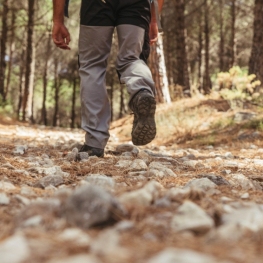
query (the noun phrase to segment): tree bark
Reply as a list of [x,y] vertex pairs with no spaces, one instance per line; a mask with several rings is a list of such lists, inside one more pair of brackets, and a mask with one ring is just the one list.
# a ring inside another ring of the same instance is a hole
[[220,72],[221,72],[225,71],[224,62],[225,49],[224,51],[225,44],[224,29],[224,19],[223,14],[224,0],[220,0],[220,32],[220,36],[219,53],[219,66]]
[[177,84],[183,87],[184,94],[187,96],[191,96],[190,89],[189,73],[188,68],[187,52],[186,48],[185,25],[185,19],[184,15],[185,11],[185,5],[184,0],[175,0],[175,26],[176,44],[176,48],[177,70],[177,79],[176,84]]
[[54,63],[54,90],[55,92],[54,97],[55,103],[53,119],[53,127],[56,127],[58,125],[59,115],[59,98],[60,82],[58,74],[58,60],[59,59],[55,58]]
[[205,69],[203,85],[203,89],[205,94],[209,94],[211,90],[211,85],[212,87],[210,76],[210,64],[209,66],[210,56],[209,52],[210,44],[210,39],[209,20],[209,11],[208,0],[205,0],[205,22],[204,28],[205,40]]
[[0,96],[1,94],[3,101],[4,99],[4,95],[5,79],[5,75],[6,63],[5,59],[6,53],[7,35],[8,31],[7,19],[9,10],[9,2],[8,0],[4,0],[3,4],[2,23],[2,31],[0,43],[1,44],[0,51]]
[[260,80],[263,85],[263,29],[263,1],[261,0],[255,0],[254,17],[254,32],[252,48],[249,64],[249,74],[256,74],[258,79]]
[[23,100],[22,107],[22,120],[24,121],[31,117],[31,120],[33,115],[32,112],[32,93],[34,77],[32,70],[34,67],[33,59],[34,53],[33,33],[34,25],[35,4],[35,0],[28,0],[28,14],[27,35],[27,46],[25,72],[25,84]]
[[236,19],[236,0],[231,0],[231,30],[230,47],[230,62],[229,67],[231,68],[233,67],[235,63],[236,51],[236,43],[235,39],[236,35],[235,27]]
[[15,42],[14,44],[15,34],[16,14],[16,11],[18,11],[13,7],[12,11],[11,24],[11,31],[9,49],[9,61],[7,71],[6,87],[5,87],[3,100],[6,101],[8,95],[10,84],[11,76],[13,61],[13,56],[15,48]]
[[49,33],[47,41],[46,51],[45,62],[43,74],[43,98],[42,102],[41,119],[41,123],[44,123],[42,124],[47,125],[47,115],[46,106],[47,88],[47,77],[48,63],[50,55],[51,45],[51,34]]

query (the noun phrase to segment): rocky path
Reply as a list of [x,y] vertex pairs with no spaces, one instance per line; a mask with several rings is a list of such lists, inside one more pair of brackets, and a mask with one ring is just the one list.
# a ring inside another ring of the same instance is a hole
[[207,146],[196,149],[187,148],[156,146],[138,148],[128,144],[123,144],[110,141],[105,158],[101,159],[83,154],[79,155],[81,161],[77,161],[79,143],[83,138],[83,133],[63,130],[49,130],[42,128],[29,128],[17,126],[0,126],[0,263],[124,263],[200,263],[228,262],[261,263],[263,256],[263,145],[260,141],[243,143],[243,145],[221,145],[217,147]]

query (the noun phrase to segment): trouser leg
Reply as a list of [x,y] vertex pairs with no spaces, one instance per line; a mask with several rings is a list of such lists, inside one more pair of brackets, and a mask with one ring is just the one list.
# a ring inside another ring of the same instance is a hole
[[81,126],[86,132],[85,141],[87,145],[94,147],[103,149],[106,145],[109,138],[110,107],[106,89],[105,78],[107,63],[107,59],[109,55],[110,51],[114,26],[86,26],[80,25],[79,48],[79,62],[80,64],[79,73],[81,81],[81,119],[82,117]]
[[155,91],[155,87],[150,70],[144,61],[140,57],[142,56],[146,38],[145,34],[149,34],[147,33],[144,28],[134,25],[125,24],[121,25],[118,25],[117,28],[119,47],[119,51],[117,59],[117,70],[120,76],[121,83],[125,83],[131,100],[136,93],[142,89],[147,89],[154,97]]

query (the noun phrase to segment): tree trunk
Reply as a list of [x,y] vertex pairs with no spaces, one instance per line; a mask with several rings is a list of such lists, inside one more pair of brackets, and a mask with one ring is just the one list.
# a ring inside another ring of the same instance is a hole
[[225,45],[224,28],[224,19],[223,14],[224,0],[220,0],[220,32],[220,36],[219,53],[219,68],[220,72],[221,72],[225,71],[224,64],[224,57],[225,53],[224,49]]
[[210,45],[210,41],[209,18],[209,7],[207,1],[209,0],[205,0],[205,22],[204,28],[205,40],[205,69],[203,85],[203,89],[205,94],[209,94],[211,90],[211,86],[210,71],[210,67],[209,62],[210,58],[209,49]]
[[33,61],[34,51],[33,37],[35,6],[35,0],[28,0],[28,14],[27,35],[27,46],[26,44],[27,50],[26,55],[25,76],[25,84],[22,108],[22,120],[24,121],[29,118],[33,119],[32,118],[32,94],[34,75],[33,77],[34,72],[32,72],[34,65]]
[[198,89],[201,93],[202,87],[202,73],[203,59],[202,55],[203,47],[203,22],[202,15],[200,15],[199,28],[198,43],[199,41],[198,56],[198,74],[197,72],[198,78]]
[[185,11],[185,7],[184,0],[175,0],[175,26],[176,44],[176,48],[177,70],[177,79],[176,84],[177,84],[183,87],[184,94],[187,96],[191,96],[190,89],[189,73],[188,68],[187,53],[186,48],[185,27],[185,19],[184,15]]
[[4,92],[4,96],[3,100],[6,101],[8,95],[10,84],[13,61],[13,56],[15,48],[14,37],[15,39],[15,31],[16,15],[16,11],[18,11],[14,8],[12,9],[11,26],[11,32],[9,48],[9,61],[8,65],[7,74],[6,87]]
[[4,94],[5,78],[6,60],[5,62],[6,50],[7,37],[8,29],[7,20],[9,8],[9,4],[8,0],[4,0],[3,4],[2,23],[2,31],[0,43],[1,43],[0,52],[0,94],[4,101]]
[[260,80],[263,85],[263,32],[263,1],[261,0],[255,0],[254,19],[254,32],[252,48],[249,64],[249,74],[256,74],[258,79]]
[[231,0],[231,30],[230,47],[230,62],[229,67],[231,68],[233,67],[235,63],[236,49],[236,43],[235,38],[236,34],[235,30],[236,16],[236,0]]
[[19,94],[18,99],[17,116],[17,120],[20,120],[20,115],[22,106],[23,98],[24,89],[25,81],[24,82],[25,72],[24,64],[25,58],[25,51],[23,48],[22,52],[20,60],[21,60],[20,64],[19,77]]
[[53,125],[55,128],[58,124],[59,116],[59,98],[60,82],[58,74],[58,59],[56,58],[54,62],[54,90],[55,92],[54,97],[55,103],[53,119]]
[[51,34],[49,33],[47,41],[46,54],[45,58],[45,62],[43,76],[43,99],[42,104],[41,119],[41,123],[44,123],[42,124],[47,125],[47,117],[46,106],[47,88],[47,77],[48,63],[50,55],[51,45]]
[[119,114],[119,118],[122,118],[123,117],[123,113],[126,113],[125,105],[124,100],[124,85],[122,84],[120,84],[120,103]]

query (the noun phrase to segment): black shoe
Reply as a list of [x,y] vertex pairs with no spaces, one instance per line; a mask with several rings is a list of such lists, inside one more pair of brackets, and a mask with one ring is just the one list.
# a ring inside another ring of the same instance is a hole
[[130,107],[134,114],[134,118],[132,132],[132,141],[134,145],[145,145],[151,142],[155,138],[156,134],[156,126],[154,116],[155,116],[156,104],[155,98],[151,95],[149,91],[144,89],[137,93],[134,97],[130,103]]
[[104,149],[97,148],[89,146],[85,144],[80,148],[79,152],[87,152],[89,155],[90,156],[104,157]]

